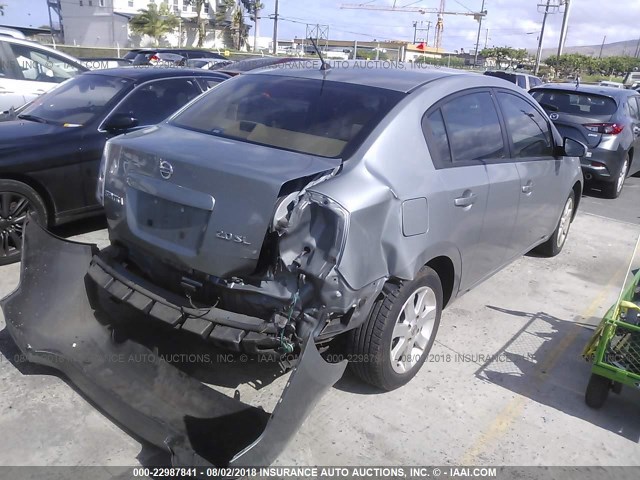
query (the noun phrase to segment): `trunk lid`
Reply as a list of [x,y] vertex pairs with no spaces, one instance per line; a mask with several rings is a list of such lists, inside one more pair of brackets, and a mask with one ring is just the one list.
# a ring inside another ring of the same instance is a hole
[[130,247],[134,246],[175,267],[193,269],[220,277],[239,276],[251,273],[255,268],[282,186],[289,181],[312,176],[334,169],[342,163],[340,159],[322,158],[214,136],[163,124],[116,140],[111,148],[121,148],[119,164],[116,175],[111,168],[105,183],[105,208],[109,222],[111,238]]
[[603,134],[589,130],[584,125],[589,124],[606,123],[611,120],[612,115],[588,116],[589,117],[558,112],[549,112],[550,117],[560,134],[564,137],[569,137],[582,142],[591,148],[596,148],[601,142]]

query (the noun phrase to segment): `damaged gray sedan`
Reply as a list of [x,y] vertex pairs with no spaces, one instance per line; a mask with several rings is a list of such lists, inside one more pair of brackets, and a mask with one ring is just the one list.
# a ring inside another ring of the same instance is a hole
[[[31,221],[26,228],[21,287],[2,303],[9,330],[29,359],[61,369],[102,408],[145,438],[170,450],[177,465],[207,464],[258,465],[273,461],[322,393],[341,377],[346,364],[325,362],[323,351],[342,351],[359,377],[383,391],[405,385],[423,365],[437,333],[443,307],[534,247],[543,255],[554,256],[563,248],[581,196],[583,145],[567,138],[563,140],[539,106],[522,90],[490,77],[440,70],[366,69],[359,63],[326,70],[290,66],[245,74],[224,83],[192,102],[163,124],[109,140],[102,161],[98,191],[108,219],[111,246],[105,250],[55,239]],[[171,370],[170,365],[123,368],[84,358],[92,352],[139,351],[145,347],[112,339],[104,312],[111,304],[136,310],[160,325],[230,350],[251,354],[300,354],[285,392],[272,415],[227,398]],[[46,281],[57,294],[47,295],[46,305],[27,301]],[[233,427],[235,439],[222,438]]]

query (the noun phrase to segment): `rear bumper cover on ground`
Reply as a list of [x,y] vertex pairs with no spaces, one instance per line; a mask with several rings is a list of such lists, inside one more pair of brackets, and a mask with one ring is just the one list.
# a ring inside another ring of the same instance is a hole
[[[95,404],[127,429],[170,453],[174,466],[268,465],[274,461],[319,399],[343,374],[347,362],[328,364],[320,355],[313,341],[308,340],[277,405],[271,414],[231,398],[210,388],[153,354],[152,350],[130,338],[117,340],[109,314],[101,303],[96,305],[92,281],[86,273],[97,246],[64,241],[49,234],[33,222],[26,222],[20,286],[12,294],[0,301],[9,333],[28,360],[55,368],[63,373]],[[132,357],[139,361],[125,361]]]

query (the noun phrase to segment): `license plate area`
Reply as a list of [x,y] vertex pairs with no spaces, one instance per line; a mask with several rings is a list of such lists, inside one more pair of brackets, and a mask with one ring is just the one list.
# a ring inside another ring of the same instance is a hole
[[136,191],[137,200],[136,205],[136,222],[138,229],[146,234],[191,250],[197,250],[200,246],[209,221],[210,211],[181,204],[151,195],[141,191]]

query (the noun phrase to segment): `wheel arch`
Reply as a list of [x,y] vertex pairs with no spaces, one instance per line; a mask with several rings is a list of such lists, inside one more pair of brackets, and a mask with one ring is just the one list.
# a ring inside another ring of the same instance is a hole
[[448,256],[439,256],[432,259],[424,265],[434,270],[440,279],[443,291],[443,308],[446,307],[453,297],[456,277],[454,263]]
[[5,173],[0,176],[1,179],[17,181],[23,183],[36,191],[43,201],[47,212],[48,224],[49,226],[54,224],[56,220],[56,211],[53,199],[48,191],[41,183],[26,175],[20,174]]
[[583,188],[581,182],[577,181],[573,186],[572,189],[574,193],[574,199],[575,205],[574,210],[572,216],[572,222],[574,218],[575,219],[581,200]]

